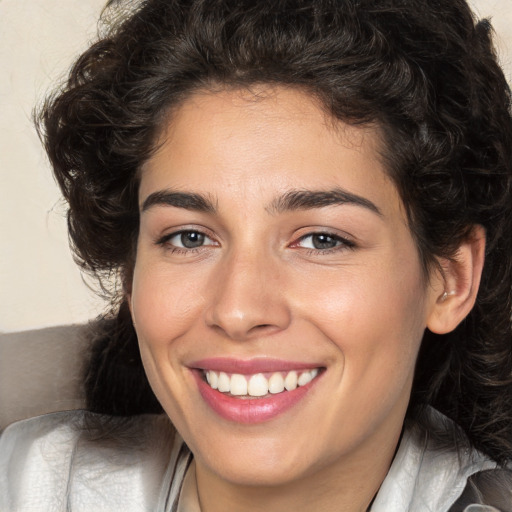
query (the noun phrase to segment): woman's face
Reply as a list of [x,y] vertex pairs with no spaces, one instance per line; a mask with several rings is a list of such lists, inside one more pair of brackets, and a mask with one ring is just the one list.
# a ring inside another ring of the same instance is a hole
[[352,127],[328,118],[309,96],[296,90],[263,88],[254,93],[235,91],[195,94],[176,111],[162,136],[160,148],[142,169],[140,189],[141,221],[131,295],[131,306],[145,369],[156,395],[196,457],[197,466],[232,483],[279,485],[337,467],[349,467],[387,449],[389,462],[398,439],[410,395],[414,365],[425,326],[441,290],[440,283],[426,281],[397,191],[385,172],[379,154],[379,136],[373,129]]

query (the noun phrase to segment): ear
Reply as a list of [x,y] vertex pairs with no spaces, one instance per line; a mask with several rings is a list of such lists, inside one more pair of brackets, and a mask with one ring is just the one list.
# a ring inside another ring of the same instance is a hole
[[469,237],[460,245],[453,259],[444,259],[440,262],[443,271],[437,274],[438,285],[433,287],[434,291],[434,304],[427,320],[427,327],[433,332],[439,334],[445,334],[454,330],[469,313],[475,304],[485,258],[485,229],[477,224],[472,230]]

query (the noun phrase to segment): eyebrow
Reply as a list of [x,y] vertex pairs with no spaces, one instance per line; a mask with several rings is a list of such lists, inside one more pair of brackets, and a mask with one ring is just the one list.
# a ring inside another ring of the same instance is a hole
[[340,188],[316,191],[312,190],[292,190],[277,198],[273,201],[268,209],[270,213],[281,213],[286,211],[305,210],[325,207],[335,205],[351,204],[365,208],[382,217],[382,211],[371,201],[361,196],[352,193]]
[[184,192],[179,192],[168,190],[164,190],[151,193],[142,204],[142,212],[144,212],[155,206],[169,206],[208,213],[215,213],[217,209],[215,204],[211,198],[200,194]]
[[[351,204],[365,208],[382,217],[382,212],[373,202],[361,196],[352,193],[340,188],[335,188],[328,190],[292,190],[274,199],[266,209],[270,214],[276,214],[288,211],[315,209],[335,205]],[[162,190],[150,194],[144,201],[142,205],[142,213],[156,206],[170,206],[183,209],[208,213],[217,213],[217,207],[212,198],[197,193],[181,192],[166,190]]]

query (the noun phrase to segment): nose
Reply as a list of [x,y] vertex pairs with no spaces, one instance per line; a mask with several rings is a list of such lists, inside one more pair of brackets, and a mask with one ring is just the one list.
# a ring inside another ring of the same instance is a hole
[[282,263],[276,258],[252,251],[245,251],[245,254],[234,254],[223,261],[217,270],[212,288],[210,304],[206,314],[206,321],[209,327],[218,330],[231,339],[240,341],[272,334],[285,329],[289,326],[291,319],[291,314],[286,298],[286,288],[280,267]]

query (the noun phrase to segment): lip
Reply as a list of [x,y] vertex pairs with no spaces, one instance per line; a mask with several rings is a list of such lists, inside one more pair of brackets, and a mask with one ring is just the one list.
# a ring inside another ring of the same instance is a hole
[[284,413],[300,403],[304,397],[308,394],[322,376],[323,372],[310,382],[291,391],[286,391],[263,398],[243,398],[227,395],[211,388],[203,377],[203,370],[210,370],[244,374],[263,373],[282,371],[302,370],[323,367],[317,364],[299,363],[286,361],[263,359],[258,359],[247,361],[224,358],[217,358],[198,361],[189,366],[196,381],[200,395],[206,403],[216,414],[229,421],[244,424],[256,424],[266,422]]
[[228,373],[236,373],[246,375],[259,373],[286,372],[294,370],[308,370],[323,367],[323,365],[316,362],[307,363],[265,358],[258,358],[247,360],[217,357],[195,361],[188,365],[190,369],[210,370]]

